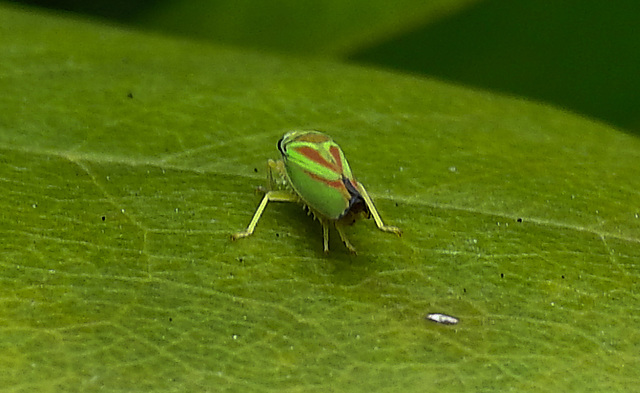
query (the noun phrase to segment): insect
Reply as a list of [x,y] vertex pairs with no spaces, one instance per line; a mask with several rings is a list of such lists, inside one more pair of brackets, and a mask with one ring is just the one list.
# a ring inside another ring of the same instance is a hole
[[364,186],[355,179],[348,163],[340,147],[327,135],[318,131],[289,131],[278,141],[277,146],[282,156],[281,161],[268,160],[268,187],[263,198],[246,230],[232,235],[233,240],[249,236],[252,234],[268,202],[298,202],[321,223],[323,230],[324,253],[329,252],[329,229],[332,225],[349,251],[355,254],[356,250],[349,241],[344,232],[344,227],[352,224],[363,216],[368,218],[372,216],[378,229],[401,236],[402,232],[399,228],[384,224]]

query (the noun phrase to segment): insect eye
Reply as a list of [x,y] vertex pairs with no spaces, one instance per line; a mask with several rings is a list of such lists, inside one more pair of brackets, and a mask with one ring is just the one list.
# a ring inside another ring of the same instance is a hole
[[283,142],[284,138],[283,136],[278,142],[277,145],[278,150],[282,153],[281,154],[285,155],[285,149],[282,142]]

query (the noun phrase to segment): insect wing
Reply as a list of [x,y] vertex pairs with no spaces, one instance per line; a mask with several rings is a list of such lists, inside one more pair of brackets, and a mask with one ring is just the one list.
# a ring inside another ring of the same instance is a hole
[[295,131],[285,135],[279,146],[284,158],[286,171],[291,185],[302,200],[311,208],[326,218],[335,220],[341,217],[349,208],[353,190],[356,190],[356,183],[349,166],[340,147],[328,136],[319,132],[299,132]]

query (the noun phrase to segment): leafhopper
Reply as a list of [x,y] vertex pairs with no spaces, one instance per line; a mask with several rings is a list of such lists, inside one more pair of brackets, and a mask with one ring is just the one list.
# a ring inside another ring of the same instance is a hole
[[344,228],[354,223],[361,217],[373,218],[378,229],[401,236],[402,231],[394,226],[385,225],[364,186],[355,179],[342,150],[328,135],[317,131],[289,131],[276,143],[283,159],[268,161],[268,187],[263,198],[246,230],[232,235],[233,240],[249,236],[254,232],[256,225],[269,202],[295,202],[300,204],[321,223],[323,230],[324,253],[329,252],[329,229],[332,225],[337,231],[342,241],[350,252],[355,254],[356,251],[345,235]]

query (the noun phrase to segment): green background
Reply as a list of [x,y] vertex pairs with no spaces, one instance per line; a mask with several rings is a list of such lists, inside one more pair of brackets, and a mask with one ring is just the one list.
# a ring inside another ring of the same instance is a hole
[[[1,186],[0,387],[9,392],[48,391],[354,391],[630,391],[636,387],[640,360],[639,300],[640,278],[640,181],[637,175],[640,147],[637,135],[550,106],[426,78],[343,63],[337,54],[370,33],[358,33],[313,58],[242,48],[183,37],[6,4],[0,6],[0,81],[0,182]],[[351,257],[332,232],[331,254],[323,255],[321,229],[295,204],[270,204],[252,237],[231,243],[228,235],[246,226],[260,198],[253,190],[264,183],[267,158],[277,158],[275,143],[284,132],[298,127],[327,130],[344,149],[356,176],[367,186],[386,222],[404,229],[402,239],[377,231],[372,221],[362,221],[347,231],[360,255]],[[423,319],[434,311],[460,317],[460,324],[446,327]],[[447,14],[440,8],[430,16]]]
[[455,83],[533,99],[604,121],[628,132],[640,133],[640,30],[640,2],[633,0],[596,1],[591,0],[399,0],[392,2],[377,0],[326,0],[310,1],[288,0],[137,0],[131,1],[29,0],[25,2],[91,15],[99,20],[115,21],[133,27],[255,50],[334,59],[424,75]]

